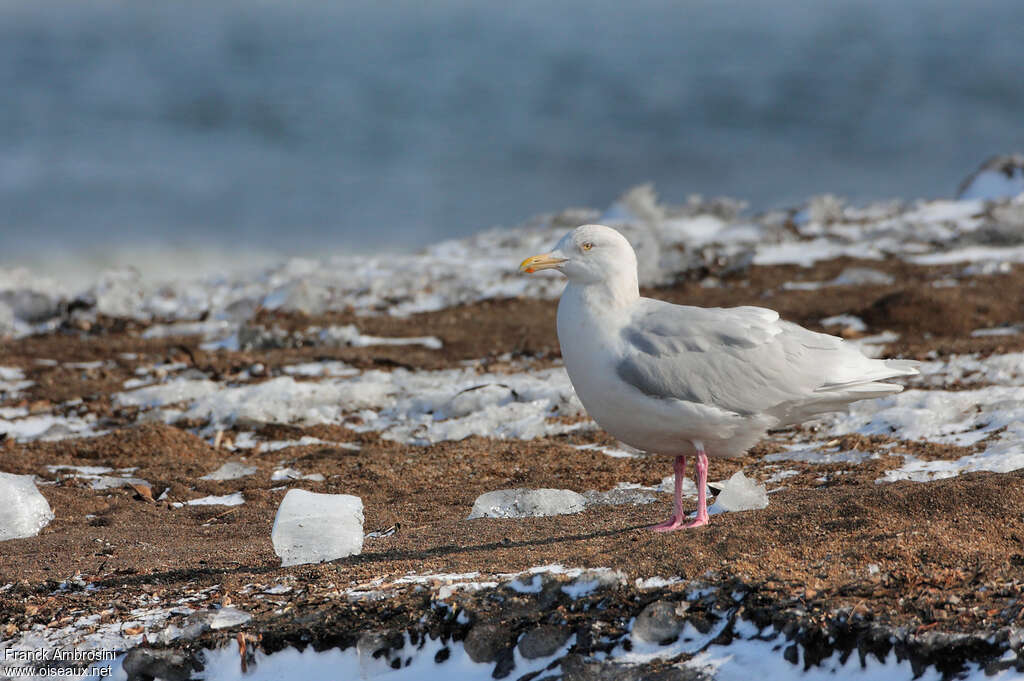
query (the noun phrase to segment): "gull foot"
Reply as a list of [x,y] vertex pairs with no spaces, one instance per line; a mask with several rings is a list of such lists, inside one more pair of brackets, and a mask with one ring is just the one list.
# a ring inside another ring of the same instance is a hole
[[698,516],[688,523],[684,523],[684,518],[678,518],[674,516],[665,522],[651,526],[647,529],[657,532],[670,532],[682,529],[688,529],[700,527],[708,524],[709,520],[708,515]]

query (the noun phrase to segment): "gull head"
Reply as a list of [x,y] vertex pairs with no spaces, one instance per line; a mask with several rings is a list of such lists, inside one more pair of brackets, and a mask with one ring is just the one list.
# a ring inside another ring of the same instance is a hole
[[551,252],[526,258],[520,265],[520,272],[531,273],[546,269],[556,269],[565,275],[571,283],[584,284],[631,284],[635,289],[637,277],[637,262],[635,253],[627,239],[614,229],[601,225],[592,224],[578,227],[565,235]]

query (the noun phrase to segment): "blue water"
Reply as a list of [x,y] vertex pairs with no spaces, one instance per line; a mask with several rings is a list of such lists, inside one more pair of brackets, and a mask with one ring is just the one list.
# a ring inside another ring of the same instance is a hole
[[963,177],[989,154],[1024,149],[1024,1],[838,0],[825,3],[682,0],[461,2],[457,0],[356,2],[28,0],[0,3],[0,264],[59,250],[74,251],[138,245],[213,246],[291,253],[410,247],[574,205],[604,207],[632,184],[653,180],[666,200],[680,201],[692,193],[744,197],[756,208],[785,205],[822,191],[863,199],[950,195]]

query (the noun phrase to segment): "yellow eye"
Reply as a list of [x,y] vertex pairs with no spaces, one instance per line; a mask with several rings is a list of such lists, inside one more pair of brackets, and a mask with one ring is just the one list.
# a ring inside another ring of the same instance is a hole
[[593,248],[593,244],[590,242],[583,242],[585,243],[581,244],[581,248],[584,252],[589,251]]

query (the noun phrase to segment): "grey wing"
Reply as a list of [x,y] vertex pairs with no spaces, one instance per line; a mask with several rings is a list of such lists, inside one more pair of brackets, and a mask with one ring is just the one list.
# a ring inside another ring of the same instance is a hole
[[709,404],[740,414],[772,413],[784,421],[790,411],[801,411],[800,405],[819,404],[824,408],[810,409],[810,413],[836,408],[849,401],[899,391],[900,386],[875,382],[888,378],[917,372],[904,363],[868,359],[855,347],[836,337],[816,333],[780,319],[775,311],[757,307],[713,308],[709,309],[676,305],[654,300],[644,300],[622,333],[625,351],[616,368],[619,377],[648,396]]

